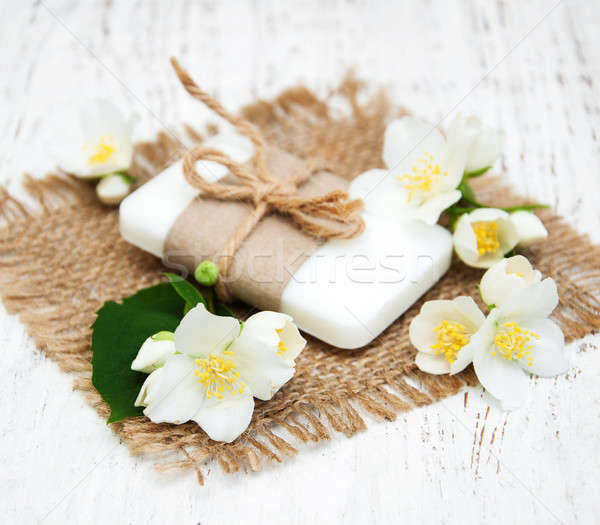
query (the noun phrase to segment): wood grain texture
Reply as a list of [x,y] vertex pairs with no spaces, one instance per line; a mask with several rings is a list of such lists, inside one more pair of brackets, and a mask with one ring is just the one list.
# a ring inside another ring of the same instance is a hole
[[[277,3],[265,1],[220,3],[213,1],[84,2],[50,1],[0,4],[0,179],[18,193],[18,177],[24,170],[39,175],[52,165],[46,146],[60,117],[60,105],[83,93],[104,95],[139,113],[138,139],[185,121],[198,124],[213,119],[184,93],[167,63],[173,53],[203,85],[233,109],[257,96],[267,97],[300,80],[324,94],[351,66],[374,87],[387,85],[395,101],[431,121],[448,123],[456,111],[477,112],[487,121],[507,130],[506,152],[498,169],[522,192],[556,207],[571,223],[600,243],[600,217],[597,200],[600,193],[600,48],[596,31],[600,23],[600,7],[596,2],[546,0],[369,2],[316,1]],[[415,410],[390,423],[370,422],[369,430],[351,439],[337,436],[330,442],[311,446],[296,458],[260,472],[224,476],[217,467],[208,471],[206,487],[196,486],[193,472],[175,476],[155,473],[152,460],[133,458],[77,392],[72,392],[72,380],[35,349],[16,319],[0,312],[0,403],[1,437],[0,512],[5,523],[210,523],[238,520],[248,523],[390,523],[554,523],[595,523],[600,509],[598,494],[600,463],[596,445],[600,419],[600,335],[572,344],[574,367],[567,377],[532,380],[531,398],[522,410],[508,414],[500,411],[476,388],[431,406]]]

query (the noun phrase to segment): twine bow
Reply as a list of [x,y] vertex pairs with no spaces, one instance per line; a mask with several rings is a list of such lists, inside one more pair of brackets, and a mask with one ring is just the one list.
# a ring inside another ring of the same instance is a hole
[[[335,190],[318,197],[304,197],[297,194],[297,187],[306,181],[314,174],[327,168],[322,162],[309,163],[285,179],[276,178],[268,171],[265,140],[258,129],[242,117],[231,114],[215,99],[200,89],[187,73],[181,67],[175,58],[171,58],[171,62],[180,81],[188,93],[226,120],[252,141],[255,153],[253,170],[233,160],[221,151],[201,146],[194,147],[186,152],[183,159],[183,173],[187,182],[202,191],[203,196],[221,200],[239,200],[253,203],[254,208],[228,241],[219,262],[220,278],[215,288],[221,299],[228,302],[233,300],[224,283],[234,255],[242,243],[264,216],[273,211],[289,216],[301,230],[318,239],[344,239],[354,237],[364,231],[364,221],[358,212],[362,207],[362,200],[350,200],[346,191]],[[211,161],[224,165],[238,179],[239,183],[209,182],[196,172],[195,163],[200,160]]]

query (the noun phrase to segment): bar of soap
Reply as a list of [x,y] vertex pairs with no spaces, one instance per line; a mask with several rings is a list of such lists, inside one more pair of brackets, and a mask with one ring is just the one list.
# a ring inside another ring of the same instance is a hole
[[[181,213],[201,191],[187,183],[184,177],[181,160],[174,163],[126,198],[120,205],[120,228],[122,237],[127,241],[156,256],[162,258],[164,241],[171,227]],[[220,150],[235,161],[243,163],[251,159],[254,153],[251,141],[245,137],[234,133],[216,135],[204,141],[203,146]],[[227,167],[211,161],[200,161],[196,163],[197,172],[211,182],[217,181],[228,173]]]
[[[366,228],[363,234],[353,239],[328,241],[319,247],[300,267],[286,285],[281,298],[280,311],[291,315],[302,330],[332,345],[347,349],[359,348],[369,343],[435,284],[451,265],[452,241],[449,232],[440,226],[414,222],[402,224],[363,212]],[[120,226],[122,238],[142,249],[162,258],[164,241],[176,219],[200,192],[185,182],[181,162],[176,162],[125,199],[120,206]],[[253,156],[252,143],[243,137],[217,135],[204,143],[208,146],[221,149],[237,162],[246,162]],[[207,161],[197,163],[198,173],[215,182],[228,172],[223,166]]]

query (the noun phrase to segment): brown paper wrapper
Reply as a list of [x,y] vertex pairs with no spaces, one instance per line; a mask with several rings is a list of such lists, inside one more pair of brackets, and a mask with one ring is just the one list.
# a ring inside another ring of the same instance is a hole
[[[317,249],[322,242],[301,230],[290,218],[274,212],[262,219],[240,246],[234,257],[225,281],[229,291],[234,297],[263,310],[279,310],[281,296],[286,285],[306,259]],[[192,273],[202,260],[208,259],[216,263],[221,259],[224,247],[243,221],[252,211],[252,203],[232,201],[224,201],[198,196],[181,214],[170,229],[163,247],[164,261],[169,266],[182,266]],[[348,181],[324,170],[315,174],[299,187],[297,193],[302,196],[318,196],[337,189],[347,190]],[[270,147],[268,151],[268,167],[273,176],[284,179],[303,167],[304,161],[278,148]],[[250,162],[247,167],[252,168]]]

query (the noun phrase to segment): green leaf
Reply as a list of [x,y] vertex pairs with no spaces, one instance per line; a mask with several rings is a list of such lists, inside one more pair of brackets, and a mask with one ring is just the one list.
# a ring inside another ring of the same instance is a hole
[[462,193],[462,199],[472,205],[478,207],[482,207],[477,201],[474,193],[472,189],[467,180],[463,179],[459,185],[457,189]]
[[131,184],[138,182],[136,178],[123,171],[120,171],[115,173],[121,176],[121,177],[126,183]]
[[189,282],[176,274],[170,273],[163,274],[168,278],[171,284],[175,290],[186,303],[185,310],[186,314],[191,308],[195,307],[198,303],[202,303],[206,308],[207,304],[203,296],[198,289]]
[[491,167],[492,166],[487,166],[485,167],[478,169],[480,170],[476,170],[469,172],[465,172],[463,176],[464,179],[475,178],[480,176],[486,173]]
[[449,216],[449,224],[452,230],[454,230],[457,221],[461,215],[468,213],[478,208],[478,206],[461,206],[454,204],[447,209]]
[[453,211],[451,212],[456,215],[460,215],[471,212],[478,208],[475,206],[463,206],[453,205],[448,209]]
[[215,312],[213,312],[217,315],[222,316],[236,317],[235,315],[225,304],[217,302],[215,308]]
[[97,313],[97,318],[92,327],[92,383],[112,410],[107,422],[110,423],[141,414],[143,409],[133,405],[147,374],[131,370],[130,366],[141,346],[147,338],[162,331],[173,332],[181,320],[185,302],[169,283],[162,283],[155,286],[144,289],[118,303],[111,301],[106,302]]
[[546,204],[530,204],[528,205],[524,205],[508,207],[500,208],[509,213],[520,211],[533,211],[537,209],[543,209],[551,207]]

